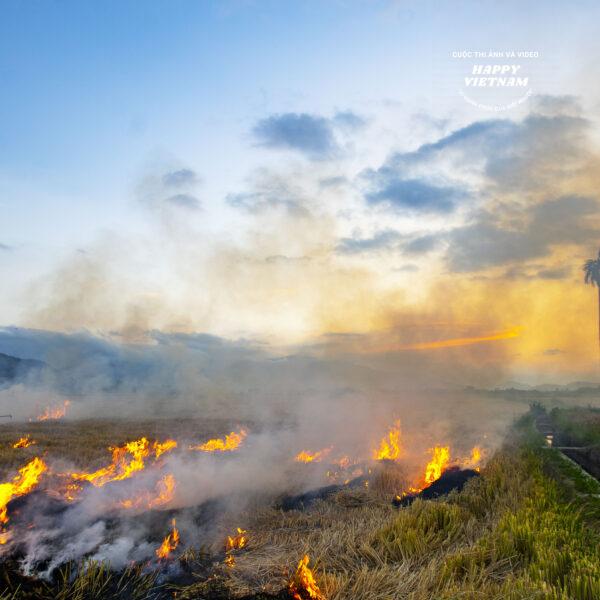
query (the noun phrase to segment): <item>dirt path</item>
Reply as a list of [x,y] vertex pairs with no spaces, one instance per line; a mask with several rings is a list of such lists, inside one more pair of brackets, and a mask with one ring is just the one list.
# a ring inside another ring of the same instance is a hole
[[551,447],[559,451],[566,457],[576,464],[588,475],[594,478],[600,482],[600,448],[592,446],[586,447],[557,446],[553,444],[555,437],[555,430],[552,421],[546,413],[541,413],[535,417],[534,423],[536,428],[545,438],[547,447]]

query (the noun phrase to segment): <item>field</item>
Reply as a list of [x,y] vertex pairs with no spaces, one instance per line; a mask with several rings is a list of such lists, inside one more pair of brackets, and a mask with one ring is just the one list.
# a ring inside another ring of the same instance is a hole
[[[15,562],[6,559],[1,565],[1,598],[58,598],[69,600],[92,598],[178,598],[182,600],[220,598],[289,598],[287,587],[299,560],[307,554],[322,598],[330,600],[439,599],[497,599],[592,600],[600,597],[600,485],[584,476],[555,450],[543,448],[544,440],[534,431],[532,415],[526,415],[515,426],[505,444],[463,490],[434,501],[417,500],[407,508],[395,509],[390,501],[403,476],[402,468],[384,462],[372,473],[367,486],[347,488],[302,510],[281,511],[261,502],[236,514],[219,514],[218,531],[235,531],[234,525],[243,528],[248,543],[225,554],[224,535],[210,540],[187,540],[162,573],[150,572],[142,564],[114,574],[104,565],[73,565],[62,569],[51,582],[37,581],[17,575]],[[176,425],[171,420],[142,423],[33,423],[23,427],[4,425],[0,434],[2,469],[6,475],[23,462],[25,453],[66,455],[77,464],[100,464],[106,456],[106,446],[142,435],[161,438]],[[217,434],[228,429],[224,422],[183,422],[177,424],[191,435],[195,433]],[[10,444],[27,432],[37,445],[15,451]]]

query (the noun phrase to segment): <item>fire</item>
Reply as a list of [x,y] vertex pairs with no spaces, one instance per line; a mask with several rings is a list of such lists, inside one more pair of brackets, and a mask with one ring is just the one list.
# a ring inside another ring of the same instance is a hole
[[235,558],[232,551],[241,549],[245,547],[247,543],[246,531],[238,527],[237,532],[234,536],[227,536],[226,545],[225,549],[226,555],[224,562],[228,567],[233,567],[235,564]]
[[[146,437],[142,437],[141,439],[129,442],[121,446],[108,448],[112,453],[112,461],[108,466],[103,467],[92,473],[72,473],[71,477],[76,480],[91,482],[95,487],[100,487],[111,481],[118,481],[130,478],[135,473],[145,468],[145,460],[150,454],[150,444]],[[155,442],[152,447],[156,458],[162,454],[176,447],[177,443],[173,440],[168,440],[163,443]]]
[[164,442],[160,443],[155,441],[153,445],[153,449],[155,454],[155,458],[157,459],[163,454],[177,448],[177,441],[169,439]]
[[243,429],[238,433],[232,432],[223,439],[217,438],[209,440],[203,444],[196,446],[191,446],[190,450],[197,450],[205,452],[224,452],[236,450],[241,444],[247,435],[246,431]]
[[70,400],[65,400],[62,405],[54,408],[46,407],[45,411],[40,415],[36,417],[36,421],[57,420],[62,418],[66,415],[67,409],[71,403]]
[[26,448],[36,443],[35,441],[30,439],[29,435],[28,435],[24,437],[21,437],[18,441],[14,443],[12,447],[15,449],[20,448]]
[[309,451],[303,450],[295,456],[295,461],[300,462],[306,463],[315,462],[319,462],[333,449],[330,447],[313,453]]
[[439,479],[442,474],[447,467],[450,460],[450,451],[448,446],[436,446],[429,451],[433,454],[431,461],[427,464],[425,472],[425,483],[428,485]]
[[36,457],[19,470],[19,474],[15,476],[11,482],[4,483],[0,484],[0,523],[6,524],[8,521],[7,510],[7,506],[12,498],[21,496],[27,494],[37,485],[42,474],[47,470],[47,466],[42,459]]
[[142,508],[151,509],[168,504],[173,498],[176,485],[176,480],[172,474],[166,474],[156,485],[156,495],[148,493],[142,494],[135,498],[122,500],[118,504],[123,508],[127,509]]
[[397,460],[399,457],[401,452],[400,439],[401,432],[399,419],[398,419],[390,429],[387,435],[381,441],[378,449],[374,450],[373,457],[376,460]]
[[176,520],[174,517],[172,520],[172,530],[164,539],[160,547],[156,550],[156,554],[159,559],[165,559],[169,558],[170,554],[176,549],[179,543],[179,532],[176,526]]
[[479,446],[474,446],[471,451],[470,457],[464,460],[463,463],[464,465],[473,469],[479,472],[480,468],[479,464],[484,456],[484,452]]
[[240,549],[245,547],[247,543],[246,531],[238,527],[237,532],[234,536],[228,536],[226,544],[226,552],[230,552],[234,550]]
[[308,566],[310,556],[306,555],[299,561],[297,569],[288,587],[289,592],[294,600],[326,600],[321,592],[315,580],[312,572]]

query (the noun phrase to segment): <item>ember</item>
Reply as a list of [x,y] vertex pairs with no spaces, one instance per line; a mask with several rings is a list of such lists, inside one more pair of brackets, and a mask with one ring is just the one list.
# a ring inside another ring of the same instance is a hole
[[308,566],[310,556],[306,555],[300,560],[296,571],[288,587],[289,592],[294,600],[326,600],[321,592],[315,580],[312,572]]

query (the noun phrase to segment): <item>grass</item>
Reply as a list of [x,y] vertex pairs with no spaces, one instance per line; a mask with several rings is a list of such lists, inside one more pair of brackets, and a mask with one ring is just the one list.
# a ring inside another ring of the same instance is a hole
[[600,485],[554,450],[544,448],[544,441],[533,429],[533,415],[528,415],[518,422],[504,447],[492,457],[478,478],[471,479],[462,491],[434,501],[415,501],[410,507],[394,509],[389,502],[397,485],[403,484],[404,473],[397,465],[385,464],[374,475],[368,488],[346,489],[304,511],[283,512],[266,506],[238,516],[238,524],[248,531],[248,545],[235,553],[235,566],[224,565],[224,553],[188,550],[182,559],[188,572],[197,573],[193,582],[157,584],[156,575],[145,573],[137,566],[117,575],[105,565],[90,563],[66,567],[53,585],[21,579],[7,563],[0,566],[0,600],[19,598],[78,600],[95,598],[148,600],[175,596],[180,600],[237,598],[252,594],[255,600],[282,593],[300,558],[307,552],[319,586],[328,600],[457,600],[461,599],[522,600],[597,600],[600,596]]
[[600,408],[586,407],[576,407],[567,409],[555,408],[550,411],[549,415],[558,433],[557,443],[567,446],[588,446],[600,444]]

